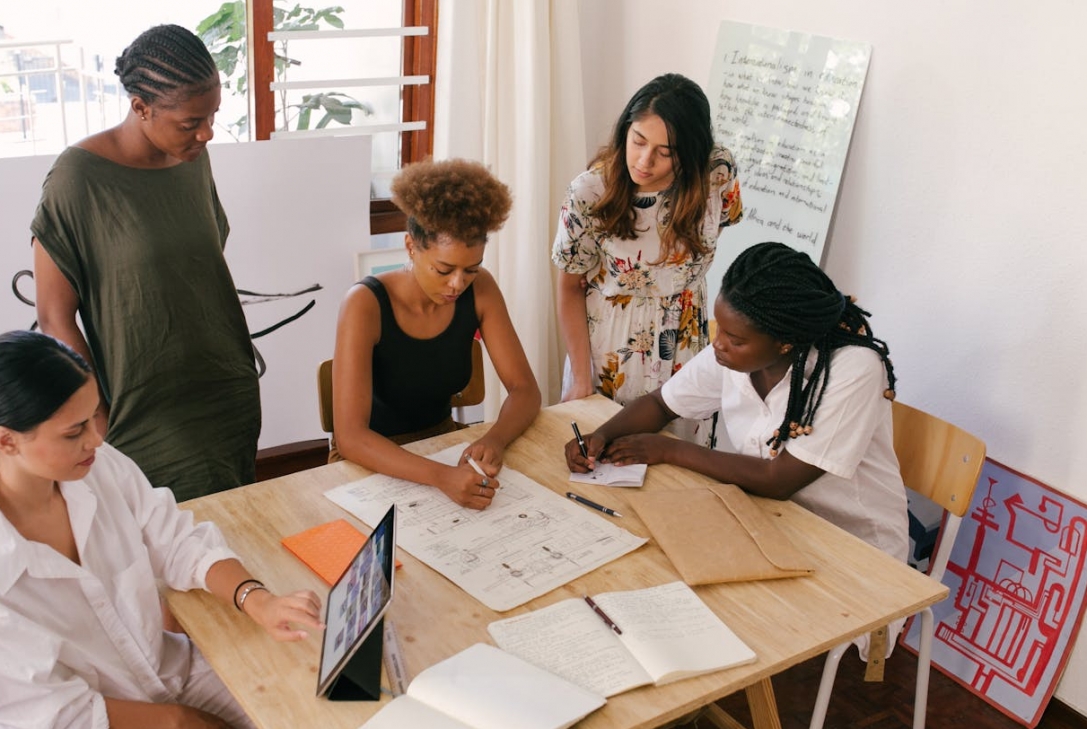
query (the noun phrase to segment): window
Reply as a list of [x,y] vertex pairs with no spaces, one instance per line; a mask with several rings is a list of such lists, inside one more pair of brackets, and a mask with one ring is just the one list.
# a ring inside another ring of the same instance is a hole
[[372,233],[404,231],[403,217],[388,200],[388,183],[397,168],[431,154],[437,0],[340,0],[333,6],[305,7],[306,0],[248,0],[190,0],[161,0],[155,3],[127,0],[88,3],[83,0],[39,0],[33,3],[5,3],[0,13],[0,157],[56,153],[77,140],[121,122],[129,103],[113,72],[116,56],[143,30],[160,23],[176,23],[200,33],[216,56],[225,80],[223,102],[216,121],[216,143],[270,138],[275,134],[360,132],[373,134]]
[[[135,0],[105,0],[88,4],[85,0],[35,0],[31,2],[0,2],[0,157],[55,154],[81,138],[118,124],[128,111],[128,98],[114,73],[115,61],[127,44],[147,28],[160,23],[174,23],[190,28],[220,5],[224,0],[164,0],[152,3]],[[244,114],[244,100],[239,107]]]
[[[342,0],[336,22],[342,21],[342,30],[327,17],[284,16],[272,0],[253,0],[252,37],[270,39],[254,45],[251,73],[254,79],[251,104],[256,139],[266,139],[278,134],[343,133],[348,125],[373,132],[371,231],[374,235],[405,230],[403,215],[388,200],[388,181],[401,166],[424,158],[432,153],[433,83],[436,62],[437,0],[394,0],[376,4],[373,0]],[[285,29],[302,26],[294,33]]]

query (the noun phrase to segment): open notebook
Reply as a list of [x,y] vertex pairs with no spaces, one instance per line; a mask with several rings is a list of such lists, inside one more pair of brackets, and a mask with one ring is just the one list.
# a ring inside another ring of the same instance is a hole
[[622,632],[618,635],[584,599],[567,599],[536,611],[490,623],[488,629],[495,642],[505,650],[596,693],[611,696],[642,685],[658,685],[754,661],[756,654],[713,613],[690,587],[679,581],[655,587],[595,595],[593,601]]
[[405,729],[409,727],[438,729],[565,729],[606,703],[606,699],[490,645],[478,643],[419,673],[410,684],[406,693],[392,700],[363,725],[363,729]]

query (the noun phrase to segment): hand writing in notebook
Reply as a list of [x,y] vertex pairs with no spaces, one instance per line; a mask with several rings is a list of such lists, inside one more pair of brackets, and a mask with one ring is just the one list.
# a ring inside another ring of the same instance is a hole
[[582,434],[576,422],[570,422],[575,437],[566,443],[565,448],[566,459],[571,471],[577,473],[589,473],[597,467],[597,463],[607,441],[592,433],[586,435]]

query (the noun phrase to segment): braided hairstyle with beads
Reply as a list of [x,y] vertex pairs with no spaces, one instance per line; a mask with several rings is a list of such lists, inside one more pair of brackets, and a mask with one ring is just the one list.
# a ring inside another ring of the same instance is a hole
[[176,102],[205,93],[219,84],[219,72],[211,55],[204,43],[190,31],[178,25],[158,25],[144,32],[129,45],[116,60],[115,71],[125,89],[130,95],[137,96],[150,105],[158,104],[168,107]]
[[[771,456],[776,456],[783,442],[812,432],[812,422],[829,382],[832,351],[844,346],[862,346],[874,351],[881,357],[888,379],[888,387],[883,396],[893,401],[895,394],[895,377],[887,343],[873,336],[867,318],[871,314],[859,307],[852,298],[841,294],[832,281],[805,253],[797,251],[782,243],[766,242],[749,247],[738,256],[727,271],[722,281],[721,296],[733,309],[746,317],[760,330],[777,340],[792,345],[792,367],[788,403],[782,423],[767,443],[771,448]],[[804,375],[809,355],[814,349],[816,360],[808,384],[804,385]]]

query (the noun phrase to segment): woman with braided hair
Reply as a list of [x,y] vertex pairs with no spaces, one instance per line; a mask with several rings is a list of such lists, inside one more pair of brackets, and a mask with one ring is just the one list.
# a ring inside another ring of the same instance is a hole
[[136,462],[154,486],[169,487],[180,501],[253,481],[260,424],[260,401],[253,349],[237,292],[223,253],[230,225],[218,197],[206,149],[221,96],[218,70],[206,47],[192,32],[175,25],[160,25],[143,32],[117,59],[116,72],[131,99],[127,115],[121,124],[82,140],[59,155],[45,181],[39,207],[32,223],[37,313],[43,331],[67,343],[93,365],[103,404],[96,420],[107,441]]
[[[892,556],[905,561],[908,543],[905,491],[893,449],[891,408],[895,379],[886,344],[872,335],[866,312],[840,293],[828,276],[805,254],[778,243],[759,243],[742,252],[726,272],[714,309],[718,330],[712,347],[701,353],[660,388],[636,400],[586,438],[588,458],[583,458],[575,441],[566,445],[566,458],[571,471],[586,472],[599,460],[617,463],[669,463],[688,468],[760,496],[793,500]],[[724,431],[717,451],[655,433],[676,417],[704,418],[719,410]]]

